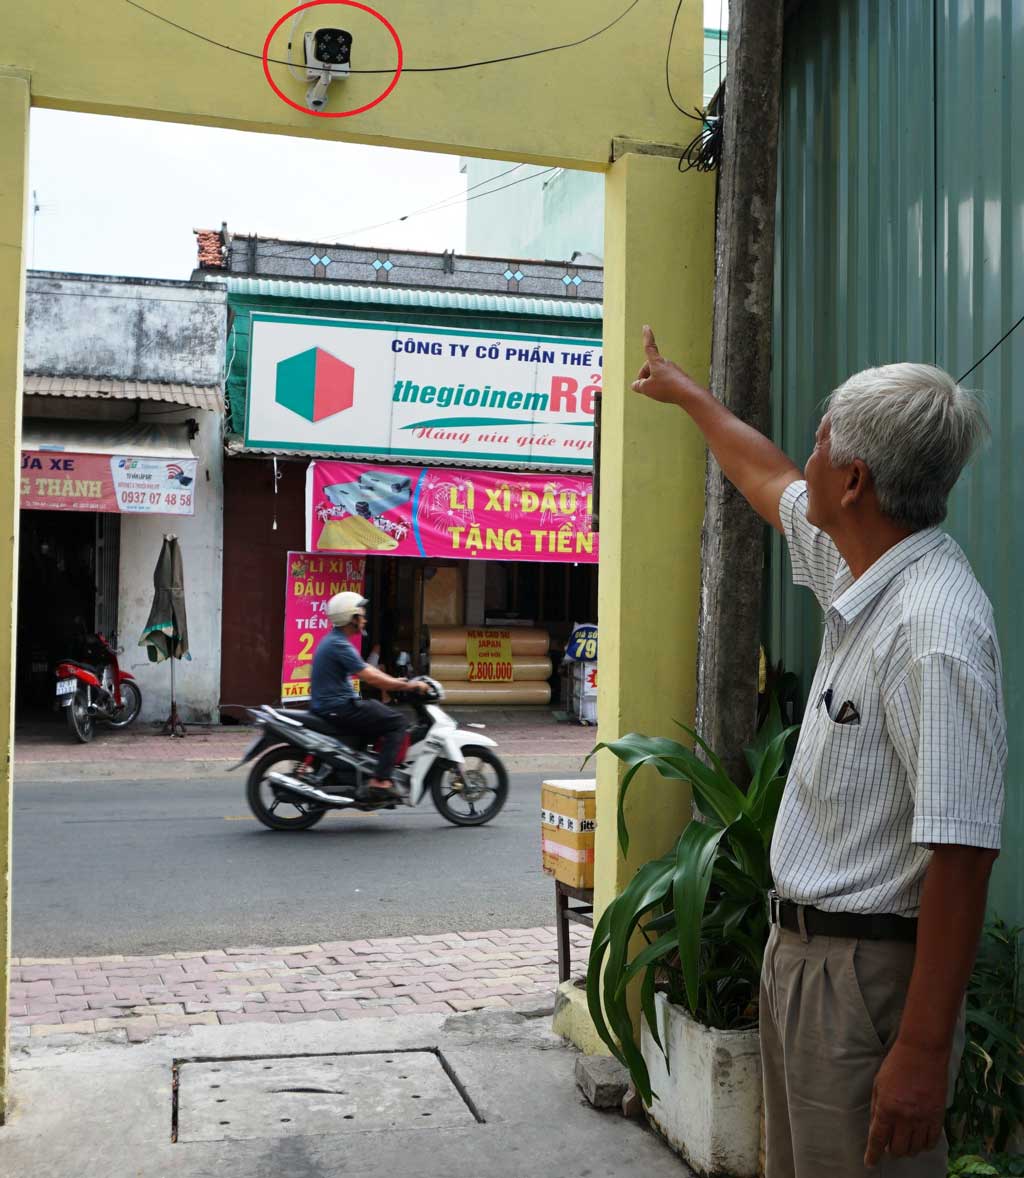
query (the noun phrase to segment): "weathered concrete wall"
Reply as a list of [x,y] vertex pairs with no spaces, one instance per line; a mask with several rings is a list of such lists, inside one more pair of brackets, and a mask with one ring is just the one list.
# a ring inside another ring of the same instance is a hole
[[210,385],[221,383],[227,318],[224,289],[191,283],[33,272],[28,277],[24,368],[30,374],[69,375]]
[[194,417],[199,423],[199,432],[191,444],[199,460],[195,516],[189,517],[154,515],[122,515],[119,600],[119,636],[125,651],[123,662],[137,677],[143,696],[142,720],[163,720],[169,714],[171,673],[169,663],[150,664],[146,650],[136,645],[148,618],[153,596],[153,575],[165,533],[177,534],[182,550],[189,638],[192,658],[175,664],[176,690],[179,711],[185,721],[217,722],[220,691],[223,542],[223,418],[218,414],[192,409],[184,409],[161,419],[168,424]]

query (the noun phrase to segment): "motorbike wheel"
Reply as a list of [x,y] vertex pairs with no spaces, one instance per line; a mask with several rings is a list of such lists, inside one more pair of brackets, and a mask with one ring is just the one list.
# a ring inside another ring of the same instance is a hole
[[268,751],[253,766],[247,782],[247,801],[255,817],[265,826],[274,830],[303,830],[311,828],[325,816],[326,809],[290,796],[265,778],[272,769],[289,775],[305,764],[305,755],[288,746],[279,746]]
[[434,803],[440,813],[447,821],[460,826],[477,826],[485,824],[497,816],[506,802],[508,793],[508,774],[500,758],[488,748],[477,746],[467,746],[463,749],[464,761],[460,777],[456,767],[449,763],[435,763],[430,772],[428,781]]
[[87,693],[84,688],[78,687],[71,703],[64,708],[68,728],[74,738],[81,743],[88,743],[92,741],[95,734],[96,725],[94,717],[88,712]]
[[141,711],[142,701],[141,692],[138,686],[132,681],[127,680],[121,684],[122,708],[114,713],[108,722],[111,727],[118,728],[125,728],[135,721]]

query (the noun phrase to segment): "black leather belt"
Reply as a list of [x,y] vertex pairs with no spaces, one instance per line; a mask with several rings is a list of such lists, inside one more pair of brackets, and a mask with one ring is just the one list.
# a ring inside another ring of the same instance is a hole
[[823,936],[875,940],[916,941],[918,919],[889,914],[865,914],[823,911],[812,906],[800,905],[782,898],[770,891],[768,898],[769,917],[772,923],[793,932],[810,936]]

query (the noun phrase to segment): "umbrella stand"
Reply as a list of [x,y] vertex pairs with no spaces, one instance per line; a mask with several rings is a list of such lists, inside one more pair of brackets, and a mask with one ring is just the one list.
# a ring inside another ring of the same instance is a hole
[[176,660],[173,656],[169,659],[171,666],[171,691],[170,714],[168,718],[164,723],[162,730],[162,735],[182,737],[186,736],[186,729],[178,714],[175,690],[175,664]]

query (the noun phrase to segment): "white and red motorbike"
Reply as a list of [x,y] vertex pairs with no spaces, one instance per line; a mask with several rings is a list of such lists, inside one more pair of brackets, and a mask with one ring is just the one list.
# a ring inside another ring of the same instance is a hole
[[255,761],[247,781],[247,801],[260,823],[274,830],[305,830],[317,824],[329,810],[375,810],[417,805],[428,792],[442,817],[459,826],[480,826],[492,820],[503,808],[508,794],[508,774],[496,752],[496,742],[479,732],[462,730],[440,706],[444,691],[437,681],[424,677],[429,692],[392,695],[393,703],[410,705],[416,719],[402,747],[392,781],[397,797],[381,801],[359,801],[360,786],[372,778],[376,760],[375,752],[356,738],[342,739],[334,725],[309,712],[266,706],[248,712],[261,731],[235,768]]

